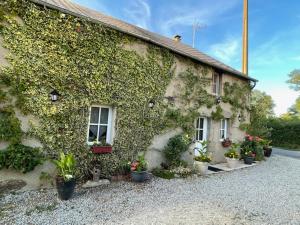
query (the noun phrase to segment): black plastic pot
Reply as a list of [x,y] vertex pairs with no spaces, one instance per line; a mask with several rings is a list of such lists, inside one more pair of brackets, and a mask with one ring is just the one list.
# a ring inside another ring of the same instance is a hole
[[67,200],[71,198],[74,192],[75,187],[76,183],[75,179],[73,179],[66,181],[62,178],[64,177],[57,177],[56,180],[56,185],[58,193],[59,198],[62,200]]
[[143,181],[147,180],[148,175],[147,171],[143,171],[139,172],[135,171],[131,171],[131,176],[133,181],[136,182],[145,182]]
[[248,165],[251,165],[253,163],[254,159],[254,157],[246,156],[244,158],[244,163]]
[[272,148],[268,147],[264,147],[264,156],[266,157],[270,157],[272,153]]

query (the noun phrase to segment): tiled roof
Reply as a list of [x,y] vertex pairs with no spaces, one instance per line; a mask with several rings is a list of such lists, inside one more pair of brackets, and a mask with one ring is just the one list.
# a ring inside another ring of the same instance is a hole
[[125,22],[103,14],[94,10],[87,8],[72,2],[68,0],[31,0],[31,1],[41,5],[46,6],[50,8],[56,9],[65,13],[73,15],[78,17],[82,17],[96,23],[100,23],[112,28],[136,37],[152,43],[169,49],[174,52],[211,66],[243,79],[249,79],[247,80],[257,81],[256,79],[249,77],[237,70],[199,51],[198,50],[180,42],[177,42],[172,39],[163,36],[146,30],[141,28]]

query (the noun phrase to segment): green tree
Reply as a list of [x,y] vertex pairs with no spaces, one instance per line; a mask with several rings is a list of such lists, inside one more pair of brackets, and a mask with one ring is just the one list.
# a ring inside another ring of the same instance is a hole
[[295,69],[297,70],[293,70],[288,76],[289,76],[289,80],[287,80],[287,84],[288,83],[292,85],[290,87],[295,90],[300,91],[300,69]]
[[251,97],[250,114],[250,124],[247,124],[242,127],[246,130],[246,132],[250,134],[255,136],[259,136],[264,138],[268,138],[270,135],[270,130],[267,125],[267,122],[269,118],[274,117],[274,113],[273,109],[275,105],[271,96],[268,95],[264,92],[258,90],[254,90],[252,93]]

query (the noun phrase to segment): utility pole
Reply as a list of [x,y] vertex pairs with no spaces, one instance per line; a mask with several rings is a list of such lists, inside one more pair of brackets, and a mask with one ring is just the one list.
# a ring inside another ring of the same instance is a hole
[[242,71],[244,74],[248,75],[248,0],[244,0],[243,11],[243,44],[242,61]]
[[192,46],[194,49],[195,45],[196,31],[206,27],[206,26],[205,24],[201,24],[198,22],[194,22],[193,25],[193,41]]

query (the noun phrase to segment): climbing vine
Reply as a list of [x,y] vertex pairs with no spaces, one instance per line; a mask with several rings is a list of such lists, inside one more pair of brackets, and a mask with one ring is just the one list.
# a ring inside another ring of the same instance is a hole
[[241,116],[243,121],[245,120],[245,113],[250,110],[249,105],[249,99],[251,91],[249,84],[239,84],[235,82],[236,83],[229,84],[231,83],[225,81],[223,91],[224,89],[224,96],[222,96],[222,101],[231,105],[232,117],[232,118],[236,118],[236,117],[239,112]]
[[[136,152],[146,150],[155,134],[159,134],[164,127],[160,122],[163,116],[163,95],[172,77],[173,55],[167,50],[149,44],[146,56],[139,55],[135,50],[126,50],[125,46],[137,41],[136,39],[114,30],[70,15],[66,15],[55,10],[45,9],[26,0],[17,1],[7,0],[3,12],[9,12],[12,6],[22,20],[22,24],[12,17],[2,16],[6,25],[1,28],[4,45],[10,52],[8,59],[10,66],[1,69],[1,80],[11,87],[18,100],[18,105],[24,113],[30,113],[39,119],[38,125],[32,124],[31,134],[38,137],[48,155],[55,157],[59,151],[71,151],[78,156],[82,175],[88,171],[88,166],[92,160],[97,160],[102,166],[104,176],[111,173],[122,159],[131,159]],[[116,134],[113,153],[109,155],[92,155],[86,143],[86,136],[88,121],[88,109],[92,104],[111,105],[116,109]],[[61,95],[59,101],[55,104],[50,101],[49,94],[55,88]],[[149,100],[155,100],[155,106],[152,110],[148,108]]]
[[[16,106],[21,109],[24,114],[31,114],[38,118],[38,123],[33,123],[30,132],[42,142],[45,151],[49,156],[55,157],[59,151],[72,152],[76,155],[79,163],[80,175],[86,175],[93,162],[101,165],[103,175],[107,176],[113,172],[121,161],[131,159],[137,152],[146,150],[154,136],[161,133],[166,127],[182,127],[183,131],[192,135],[195,118],[199,116],[199,108],[203,106],[210,108],[215,104],[215,97],[207,92],[207,87],[210,83],[211,79],[208,74],[211,69],[202,65],[199,73],[189,69],[178,76],[183,84],[178,97],[183,107],[179,109],[165,103],[164,96],[167,86],[173,77],[174,71],[174,56],[169,50],[149,44],[145,55],[129,48],[133,42],[137,44],[138,40],[130,36],[99,24],[36,5],[27,0],[5,0],[0,6],[0,34],[3,39],[3,45],[11,52],[7,58],[10,66],[1,68],[0,78],[2,82],[11,87],[11,94],[17,97]],[[86,135],[88,127],[88,109],[92,104],[110,105],[116,109],[115,136],[113,146],[113,153],[108,155],[93,155],[86,144]],[[244,107],[240,96],[233,94],[224,87],[225,97],[224,101],[230,103],[234,109]],[[59,101],[54,103],[49,100],[49,93],[54,89],[60,93]],[[155,108],[147,107],[150,100],[155,102]],[[4,98],[0,91],[0,99]]]

